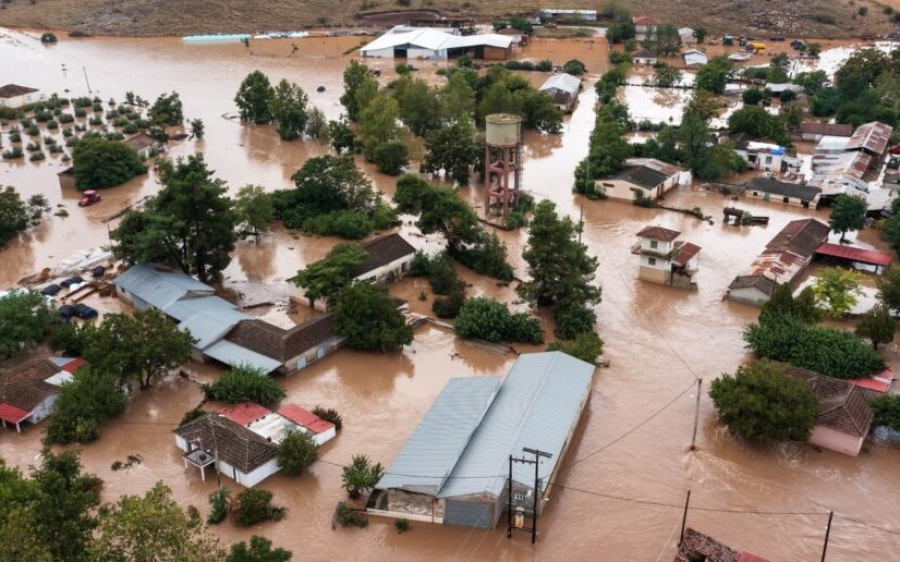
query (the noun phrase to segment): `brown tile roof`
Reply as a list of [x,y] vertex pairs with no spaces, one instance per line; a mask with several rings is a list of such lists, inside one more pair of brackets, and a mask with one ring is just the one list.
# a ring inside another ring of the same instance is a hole
[[8,84],[0,87],[0,98],[7,99],[39,91],[38,89],[12,84]]
[[761,274],[756,274],[752,275],[744,275],[736,277],[729,286],[729,290],[734,290],[748,288],[755,288],[764,294],[771,296],[775,291],[778,285],[775,281]]
[[401,258],[414,254],[416,250],[400,235],[396,233],[381,236],[360,245],[367,253],[367,257],[357,266],[350,271],[351,278],[358,277]]
[[684,266],[695,256],[700,252],[702,248],[690,242],[675,242],[677,252],[673,258],[674,263],[679,266]]
[[652,16],[642,15],[632,17],[632,25],[661,25],[661,20]]
[[225,339],[243,347],[277,360],[282,363],[307,351],[326,341],[333,336],[333,314],[327,313],[287,330],[261,320],[241,320],[227,335]]
[[704,560],[711,562],[738,562],[740,556],[740,552],[726,545],[721,543],[713,538],[688,527],[685,531],[683,540],[681,546],[681,552],[690,554],[692,560],[695,557],[702,557],[697,559]]
[[145,148],[156,145],[157,141],[145,133],[140,133],[124,141],[124,143],[136,151],[139,151]]
[[838,124],[814,122],[805,122],[800,124],[800,133],[807,134],[826,135],[830,136],[849,137],[853,134],[853,126],[850,124]]
[[278,446],[226,417],[213,413],[209,413],[174,430],[176,434],[188,441],[199,440],[199,444],[205,451],[217,450],[219,459],[246,474],[268,462],[277,456]]
[[44,358],[30,363],[18,370],[0,377],[0,403],[7,403],[22,409],[30,411],[48,396],[60,392],[58,387],[44,381],[62,370],[48,359]]
[[637,233],[637,236],[643,238],[660,241],[671,242],[680,235],[680,232],[657,226],[647,226]]
[[865,437],[869,432],[874,415],[869,404],[871,400],[878,396],[878,393],[854,385],[850,382],[822,375],[802,368],[791,366],[785,366],[785,373],[805,381],[809,385],[819,402],[819,412],[816,419],[816,424],[834,429],[854,436]]
[[766,251],[784,252],[786,251],[805,258],[812,256],[819,245],[826,241],[830,230],[829,226],[815,219],[810,218],[792,221],[781,230],[769,243],[766,247]]

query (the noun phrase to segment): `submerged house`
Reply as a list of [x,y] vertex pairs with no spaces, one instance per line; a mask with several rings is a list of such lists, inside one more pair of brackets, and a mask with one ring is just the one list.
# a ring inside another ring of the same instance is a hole
[[347,339],[334,333],[333,328],[333,317],[330,312],[288,329],[282,328],[258,319],[246,319],[239,322],[228,332],[223,341],[242,349],[248,350],[276,363],[278,371],[289,375],[321,359],[340,348]]
[[292,431],[299,431],[309,436],[315,444],[320,446],[334,438],[337,434],[334,424],[320,418],[314,414],[294,404],[285,405],[276,412],[254,402],[244,402],[221,409],[218,413],[250,430],[271,442],[278,444]]
[[778,286],[784,283],[794,284],[812,260],[818,247],[827,240],[830,229],[828,225],[811,218],[792,221],[781,230],[767,245],[761,254],[754,260],[749,269],[735,278],[729,286],[726,296],[729,300],[760,306],[772,296]]
[[639,41],[645,40],[648,34],[655,34],[657,28],[662,25],[662,21],[656,17],[645,15],[640,15],[632,17],[632,23],[635,29],[635,39]]
[[686,67],[697,67],[706,65],[708,62],[708,55],[702,51],[695,49],[689,49],[682,54],[684,61]]
[[582,86],[581,79],[575,76],[565,73],[559,73],[550,76],[538,90],[553,98],[554,102],[561,111],[569,113],[573,110]]
[[658,55],[656,51],[651,49],[641,49],[631,54],[632,61],[636,64],[652,66],[657,64],[658,60]]
[[25,422],[36,424],[53,413],[61,385],[72,380],[75,372],[85,363],[81,358],[51,357],[33,361],[14,371],[0,375],[0,424],[6,429],[8,423],[15,426],[17,432],[21,432],[21,424]]
[[688,242],[675,240],[680,236],[680,232],[657,226],[648,226],[636,234],[640,240],[632,248],[632,253],[640,256],[639,278],[652,282],[687,288],[696,288],[696,283],[691,280],[698,269],[700,247]]
[[823,123],[819,122],[804,122],[800,124],[798,132],[801,140],[819,142],[824,136],[843,137],[849,138],[852,134],[854,130],[852,124]]
[[46,94],[41,93],[39,89],[13,84],[6,84],[0,88],[0,107],[16,108],[20,108],[27,105],[47,100]]
[[740,156],[748,164],[750,168],[770,172],[774,171],[778,172],[782,171],[782,161],[786,155],[786,150],[783,146],[763,140],[751,138],[747,135],[742,133],[730,136],[729,140],[734,144],[734,152]]
[[138,153],[142,160],[147,160],[153,153],[159,143],[149,135],[145,133],[140,133],[123,141],[124,143]]
[[[530,517],[536,499],[538,515],[542,509],[589,397],[595,366],[560,352],[521,354],[503,382],[497,377],[474,377],[450,379],[377,486],[369,501],[370,513],[413,520],[491,529],[495,527],[507,506],[509,485],[512,484],[514,508],[524,508]],[[517,463],[513,465],[511,483],[509,455],[524,456],[524,447],[550,453],[550,458],[541,457],[538,464],[539,484],[535,490],[535,466]]]
[[652,200],[658,199],[674,187],[690,182],[690,172],[686,172],[677,166],[650,158],[632,158],[625,161],[625,168],[609,177],[600,179],[595,182],[598,191],[605,193],[609,198],[631,202],[640,197],[648,197]]
[[744,185],[743,194],[748,197],[787,204],[807,208],[818,208],[822,191],[819,186],[781,181],[768,176],[762,176],[753,178]]
[[399,25],[389,30],[382,35],[360,48],[360,52],[363,57],[379,58],[396,58],[438,60],[454,59],[465,54],[475,59],[493,60],[507,60],[511,54],[513,39],[508,36],[493,33],[463,36],[443,29],[412,27]]

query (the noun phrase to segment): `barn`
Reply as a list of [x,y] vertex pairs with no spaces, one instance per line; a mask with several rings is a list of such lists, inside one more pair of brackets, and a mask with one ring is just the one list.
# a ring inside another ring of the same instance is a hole
[[360,49],[362,57],[379,58],[404,58],[408,59],[445,60],[467,55],[474,59],[497,60],[505,60],[510,57],[513,37],[497,34],[484,34],[464,36],[455,34],[442,29],[396,26]]

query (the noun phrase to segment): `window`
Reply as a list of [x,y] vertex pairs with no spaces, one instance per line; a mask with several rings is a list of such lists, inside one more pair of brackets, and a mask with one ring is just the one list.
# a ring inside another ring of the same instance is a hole
[[771,164],[773,159],[771,156],[767,156],[765,160],[766,165],[767,164]]
[[658,247],[658,241],[654,240],[651,240],[650,243],[650,248],[653,249],[657,249]]
[[656,258],[651,257],[647,259],[650,266],[655,266],[657,261]]
[[783,203],[789,203],[789,197],[785,196],[783,199]]

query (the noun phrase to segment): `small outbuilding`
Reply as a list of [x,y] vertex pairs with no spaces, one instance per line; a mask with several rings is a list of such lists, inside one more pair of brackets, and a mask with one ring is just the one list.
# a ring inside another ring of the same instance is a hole
[[635,38],[639,41],[646,39],[648,33],[653,33],[658,27],[662,25],[662,21],[656,17],[645,15],[637,15],[632,18],[632,23],[635,29]]
[[[820,187],[792,182],[786,182],[775,179],[769,176],[762,176],[753,178],[745,184],[744,194],[749,197],[762,199],[764,201],[775,201],[790,205],[814,209],[818,207],[822,191]],[[763,156],[768,159],[771,156]]]
[[73,381],[74,374],[85,363],[81,358],[51,357],[33,361],[16,370],[0,374],[0,423],[5,429],[8,423],[15,426],[17,432],[21,432],[21,425],[26,421],[34,425],[53,413],[62,383]]
[[569,113],[573,110],[582,86],[581,79],[567,73],[558,73],[549,77],[538,90],[552,97],[554,102],[561,111]]
[[125,144],[137,152],[141,159],[146,160],[151,156],[158,145],[158,142],[146,133],[139,133],[124,141]]
[[690,173],[674,165],[650,158],[633,158],[626,160],[624,169],[609,177],[596,180],[596,188],[612,199],[632,202],[639,197],[648,197],[653,200],[660,198],[668,191],[679,185],[690,183]]
[[507,60],[511,54],[513,41],[511,37],[493,33],[463,36],[443,29],[396,26],[359,49],[362,57],[381,58],[396,58],[436,60],[445,60],[467,55],[477,59],[492,60]]
[[632,61],[637,64],[652,66],[657,64],[658,60],[658,55],[655,50],[647,49],[642,49],[632,53]]
[[0,88],[0,107],[17,108],[47,100],[47,96],[35,88],[13,84],[6,84]]
[[706,65],[708,62],[708,55],[702,51],[695,49],[689,49],[683,53],[684,62],[686,67],[697,67]]

